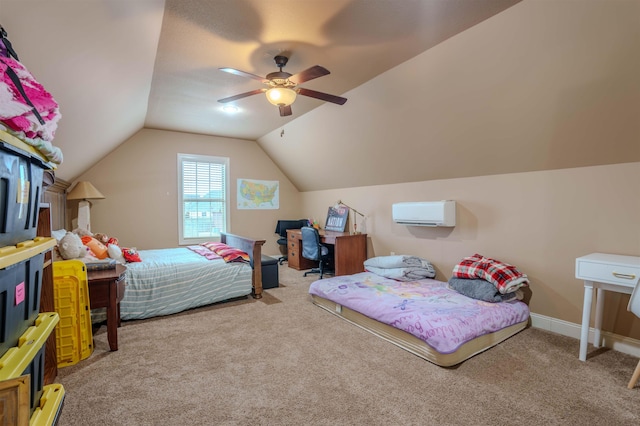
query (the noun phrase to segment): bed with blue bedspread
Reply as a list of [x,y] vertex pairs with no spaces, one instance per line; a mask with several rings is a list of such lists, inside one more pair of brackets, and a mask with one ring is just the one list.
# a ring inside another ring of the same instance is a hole
[[172,314],[195,308],[252,294],[256,299],[262,296],[262,284],[261,261],[254,263],[253,259],[261,259],[261,248],[265,241],[247,238],[231,234],[223,233],[220,242],[247,254],[247,262],[226,262],[222,256],[208,256],[203,252],[184,247],[138,251],[141,262],[127,263],[125,294],[120,303],[120,315],[122,320],[135,320]]

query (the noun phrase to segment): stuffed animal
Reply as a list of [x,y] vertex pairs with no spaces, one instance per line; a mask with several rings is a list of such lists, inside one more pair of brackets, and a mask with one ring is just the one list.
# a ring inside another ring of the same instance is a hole
[[127,263],[136,262],[140,262],[142,261],[136,248],[122,248],[122,254]]
[[125,264],[126,262],[121,249],[117,244],[109,244],[107,247],[109,257],[116,260],[118,263]]
[[81,237],[85,236],[89,236],[92,237],[93,235],[91,232],[85,229],[81,228],[77,228],[71,231]]
[[106,234],[101,233],[97,233],[93,235],[93,237],[106,246],[108,244],[109,238]]
[[71,232],[67,232],[60,240],[58,244],[58,250],[62,258],[66,260],[80,258],[84,257],[87,252],[87,249],[82,242],[81,238],[76,234]]
[[112,244],[118,245],[118,239],[114,237],[109,237],[108,235],[101,233],[97,233],[92,236],[99,241],[107,247]]
[[99,259],[104,259],[108,256],[107,251],[107,247],[102,243],[95,238],[87,236],[83,236],[81,239],[81,242],[90,249],[94,256]]

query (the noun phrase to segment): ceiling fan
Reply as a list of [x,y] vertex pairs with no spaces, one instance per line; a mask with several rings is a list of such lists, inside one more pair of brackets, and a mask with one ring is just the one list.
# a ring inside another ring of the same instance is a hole
[[218,68],[222,71],[240,76],[258,80],[269,87],[258,89],[218,100],[218,102],[225,103],[232,102],[250,96],[261,93],[265,93],[268,101],[274,105],[279,106],[280,116],[288,116],[292,115],[291,105],[295,100],[298,94],[342,105],[348,100],[345,98],[325,93],[303,88],[297,86],[300,84],[322,76],[330,74],[330,72],[322,66],[316,65],[298,73],[293,75],[282,70],[286,65],[288,61],[288,57],[279,55],[274,57],[276,65],[280,70],[276,72],[269,73],[264,78],[257,75],[231,68]]

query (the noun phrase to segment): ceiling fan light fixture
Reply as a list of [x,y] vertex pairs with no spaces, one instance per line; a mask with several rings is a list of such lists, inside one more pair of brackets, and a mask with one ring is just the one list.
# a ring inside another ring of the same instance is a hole
[[266,91],[266,97],[270,103],[276,106],[288,106],[292,104],[295,100],[297,95],[296,91],[290,88],[282,87],[275,87]]
[[285,56],[279,55],[274,58],[279,71],[270,73],[263,77],[243,71],[231,68],[218,68],[222,71],[243,77],[259,81],[267,86],[267,88],[257,89],[220,99],[217,101],[224,104],[234,102],[247,97],[261,93],[265,93],[268,101],[272,104],[279,107],[279,112],[281,117],[292,116],[291,104],[293,104],[298,94],[323,101],[343,105],[347,100],[346,98],[299,87],[300,84],[326,75],[331,74],[328,70],[320,65],[316,65],[306,69],[293,75],[287,72],[281,71],[289,59]]
[[233,105],[224,105],[222,108],[223,111],[227,113],[235,113],[239,111],[239,109],[237,106]]

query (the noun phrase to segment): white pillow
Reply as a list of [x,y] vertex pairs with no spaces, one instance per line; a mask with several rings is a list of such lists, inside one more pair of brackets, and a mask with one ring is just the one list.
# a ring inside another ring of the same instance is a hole
[[109,244],[107,248],[107,252],[109,257],[116,260],[118,262],[122,264],[123,264],[127,263],[123,256],[121,248],[118,245],[114,244]]
[[67,231],[65,229],[61,229],[59,230],[55,230],[51,231],[52,237],[59,241],[66,235]]

